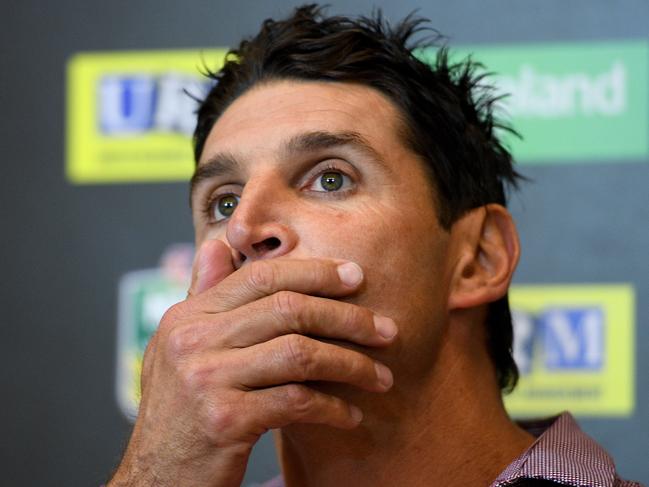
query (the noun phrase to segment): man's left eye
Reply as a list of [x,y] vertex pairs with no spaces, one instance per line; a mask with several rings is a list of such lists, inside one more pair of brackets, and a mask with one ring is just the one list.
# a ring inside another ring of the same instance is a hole
[[323,173],[314,181],[312,190],[323,192],[335,192],[345,188],[351,184],[350,178],[346,175],[339,171],[330,170]]

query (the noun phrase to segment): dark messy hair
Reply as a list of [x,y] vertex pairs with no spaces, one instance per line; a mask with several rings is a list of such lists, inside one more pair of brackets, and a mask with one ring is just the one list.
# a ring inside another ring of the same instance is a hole
[[[440,224],[448,230],[455,221],[469,210],[491,203],[506,204],[506,189],[516,186],[520,177],[513,168],[511,156],[498,139],[496,129],[511,130],[494,120],[493,105],[496,100],[484,83],[484,76],[476,73],[482,66],[470,60],[451,63],[445,46],[434,46],[430,36],[414,42],[412,38],[424,31],[432,32],[435,43],[440,37],[424,25],[426,21],[411,15],[395,26],[389,25],[378,10],[372,17],[349,18],[340,16],[326,17],[317,5],[306,5],[295,10],[292,16],[282,21],[266,20],[255,37],[241,42],[239,47],[230,51],[221,70],[207,73],[216,83],[199,107],[197,125],[193,139],[195,161],[199,160],[207,137],[217,119],[235,99],[257,84],[275,80],[312,80],[359,83],[375,88],[384,94],[398,107],[402,120],[402,134],[405,144],[424,161],[435,191]],[[500,387],[507,392],[514,388],[519,372],[512,357],[512,325],[508,300],[506,296],[489,305],[487,320],[488,347],[495,366]],[[434,63],[425,63],[414,55],[432,47],[438,48]]]

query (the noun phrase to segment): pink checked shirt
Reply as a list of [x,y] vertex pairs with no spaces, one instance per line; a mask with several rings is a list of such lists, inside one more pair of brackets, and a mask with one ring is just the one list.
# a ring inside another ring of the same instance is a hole
[[[538,438],[534,444],[507,467],[489,487],[497,487],[535,485],[554,485],[578,487],[642,487],[640,483],[622,480],[618,477],[613,460],[594,440],[581,431],[574,419],[569,413],[564,413],[557,417],[545,420],[521,423],[522,427]],[[266,483],[261,487],[284,487],[284,483],[280,476]]]

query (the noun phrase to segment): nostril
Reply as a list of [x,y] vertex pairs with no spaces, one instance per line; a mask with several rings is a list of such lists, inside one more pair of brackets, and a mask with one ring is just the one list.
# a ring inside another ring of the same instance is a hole
[[274,250],[280,246],[282,241],[275,237],[271,237],[266,239],[261,242],[253,244],[252,247],[257,253],[262,254]]

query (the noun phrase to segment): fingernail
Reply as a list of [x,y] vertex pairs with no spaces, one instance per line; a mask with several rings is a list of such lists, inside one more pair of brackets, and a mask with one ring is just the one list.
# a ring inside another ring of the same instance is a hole
[[361,410],[357,407],[353,405],[348,406],[350,410],[350,414],[352,418],[355,422],[359,423],[361,422],[363,418],[363,414]]
[[352,262],[348,262],[338,266],[337,270],[339,275],[340,280],[346,285],[350,287],[354,287],[362,281],[363,277],[363,273],[361,268],[356,264]]
[[382,386],[387,390],[392,386],[393,382],[393,377],[391,371],[387,367],[382,364],[375,362],[375,368],[378,380],[381,386]]
[[386,339],[390,339],[394,337],[397,333],[397,329],[396,325],[393,320],[389,318],[384,316],[374,315],[374,323],[377,333],[381,336]]

